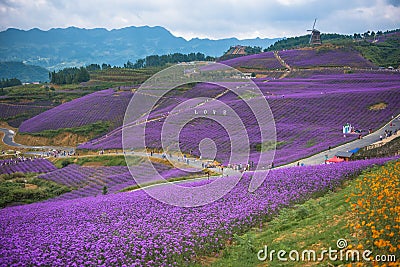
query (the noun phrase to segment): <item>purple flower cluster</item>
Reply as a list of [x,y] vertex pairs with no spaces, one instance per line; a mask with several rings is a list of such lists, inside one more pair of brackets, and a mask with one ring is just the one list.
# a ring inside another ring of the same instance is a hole
[[23,114],[38,114],[50,108],[50,107],[43,106],[27,105],[18,105],[14,104],[0,103],[0,119],[6,119],[17,116]]
[[376,67],[372,63],[361,56],[357,51],[346,48],[342,48],[340,49],[308,49],[288,50],[280,51],[278,52],[281,58],[289,65],[293,67],[306,68],[319,66],[322,67],[344,67],[365,68],[369,68]]
[[280,63],[275,57],[273,52],[265,52],[258,54],[252,55],[239,57],[219,62],[220,63],[236,68],[253,69],[282,69],[286,68],[280,64]]
[[[289,168],[270,171],[267,178],[258,190],[251,194],[247,191],[251,177],[247,174],[232,191],[217,201],[205,206],[191,208],[173,207],[153,199],[141,190],[129,193],[123,193],[79,199],[37,203],[22,206],[10,207],[0,210],[0,266],[179,266],[186,265],[198,256],[209,255],[222,249],[235,233],[240,234],[277,214],[283,207],[288,207],[335,188],[350,176],[373,164],[382,164],[386,159],[370,160],[328,165]],[[152,189],[168,194],[168,185],[163,185]],[[205,181],[189,183],[185,186],[200,186]]]
[[[52,181],[76,189],[72,191],[50,200],[49,201],[63,200],[100,195],[104,186],[106,186],[109,193],[115,193],[127,187],[137,185],[134,179],[126,166],[93,167],[87,167],[71,164],[61,169],[60,169],[40,175],[39,178]],[[179,169],[171,168],[167,165],[156,163],[152,164],[164,179],[169,179],[186,175],[188,173]],[[148,176],[144,177],[143,176],[147,171],[146,167],[142,165],[135,166],[134,173],[137,173],[141,175],[141,182],[144,178],[147,184],[156,181],[157,177]]]
[[57,169],[51,162],[46,159],[42,158],[31,159],[29,158],[17,158],[19,159],[14,159],[0,160],[0,174],[9,174],[17,172],[28,173],[32,172],[37,173],[45,173],[53,171]]
[[44,112],[34,117],[23,122],[18,130],[21,132],[40,132],[46,130],[54,130],[64,128],[69,128],[78,127],[101,121],[109,122],[115,127],[122,125],[124,114],[130,100],[133,94],[129,91],[124,91],[116,92],[112,89],[108,89],[102,91],[96,92],[60,105],[50,110]]
[[393,32],[391,33],[386,33],[377,37],[376,40],[378,43],[383,42],[384,42],[388,39],[395,38],[400,38],[400,32]]
[[13,127],[19,127],[22,122],[28,118],[32,117],[41,113],[51,108],[50,106],[29,105],[11,104],[4,103],[0,103],[0,120],[6,120],[8,124],[12,126]]

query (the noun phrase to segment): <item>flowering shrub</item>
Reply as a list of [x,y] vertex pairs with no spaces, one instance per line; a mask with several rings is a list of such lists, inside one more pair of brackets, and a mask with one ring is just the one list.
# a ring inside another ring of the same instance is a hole
[[[398,260],[400,256],[400,161],[390,163],[375,171],[362,176],[357,185],[355,192],[350,198],[352,209],[357,218],[357,222],[351,225],[357,233],[362,232],[361,240],[365,247],[374,252],[374,255],[387,255],[389,254],[396,255]],[[399,266],[393,262],[387,266]],[[379,266],[378,261],[373,264]]]

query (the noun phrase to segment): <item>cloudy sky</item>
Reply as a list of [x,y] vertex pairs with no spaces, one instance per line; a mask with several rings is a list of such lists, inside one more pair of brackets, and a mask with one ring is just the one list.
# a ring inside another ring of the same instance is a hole
[[400,0],[240,0],[134,0],[128,1],[120,0],[0,0],[0,31],[10,28],[28,29],[37,28],[46,30],[52,28],[62,28],[73,26],[84,28],[101,28],[114,29],[128,26],[157,25],[165,27],[175,35],[190,39],[195,37],[216,39],[230,37],[237,37],[241,39],[259,37],[286,37],[306,34],[306,30],[312,27],[314,18],[318,18],[316,28],[323,32],[333,32],[349,34],[371,30],[384,30],[400,28]]

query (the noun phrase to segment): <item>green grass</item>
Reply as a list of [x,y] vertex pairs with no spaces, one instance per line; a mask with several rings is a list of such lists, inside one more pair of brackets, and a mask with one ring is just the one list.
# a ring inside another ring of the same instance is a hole
[[284,141],[277,141],[276,143],[272,141],[265,141],[267,142],[260,143],[255,145],[255,148],[257,152],[264,152],[269,151],[274,149],[278,149],[283,146],[286,142]]
[[[70,164],[74,164],[83,165],[89,163],[99,163],[103,166],[126,166],[126,163],[124,155],[117,155],[113,156],[109,155],[100,155],[102,156],[84,157],[73,157],[62,159],[57,159],[54,163],[57,168],[61,168],[66,166]],[[143,161],[143,157],[135,156],[129,156],[129,161],[131,165],[138,165]]]
[[105,82],[114,82],[123,83],[127,84],[132,85],[132,83],[139,84],[144,82],[153,75],[159,71],[167,67],[166,65],[162,67],[152,67],[140,69],[113,68],[102,70],[94,71],[90,73],[92,81],[93,80]]
[[0,207],[3,208],[11,204],[20,203],[26,204],[44,200],[46,199],[55,197],[67,192],[71,192],[72,188],[49,181],[42,179],[37,178],[37,174],[30,174],[14,173],[9,175],[5,174],[0,175]]
[[309,148],[317,144],[317,139],[316,141],[313,137],[312,139],[309,139],[306,144],[305,147],[308,148]]
[[46,130],[41,132],[35,133],[19,133],[22,135],[27,135],[43,137],[49,138],[53,138],[62,133],[67,132],[80,135],[81,136],[85,136],[93,138],[97,136],[99,136],[109,131],[110,129],[110,122],[104,121],[101,121],[90,124],[79,127],[69,128],[65,128],[54,130]]
[[[282,249],[288,252],[292,250],[302,251],[306,249],[314,249],[317,253],[324,249],[330,248],[337,249],[336,241],[341,238],[346,239],[350,244],[353,240],[350,230],[347,224],[350,218],[350,205],[345,201],[355,185],[357,181],[353,180],[345,183],[344,188],[334,192],[329,192],[325,196],[315,199],[311,199],[302,204],[292,208],[282,210],[278,216],[271,221],[262,225],[262,228],[254,229],[240,236],[234,236],[234,244],[221,251],[217,257],[200,259],[200,263],[193,266],[207,265],[215,267],[224,266],[242,267],[253,266],[290,266],[319,265],[328,266],[327,256],[324,262],[296,262],[268,261],[262,262],[257,259],[257,252],[262,249],[267,245],[270,251],[272,249],[278,251]],[[339,261],[329,262],[330,266],[336,266],[344,263]]]
[[[138,185],[130,186],[119,191],[120,192],[126,192],[149,186],[158,184],[162,184],[170,182],[176,182],[181,181],[198,178],[205,177],[205,174],[201,173],[202,174],[195,174],[187,176],[183,176],[170,179],[167,180],[169,181],[156,181],[149,183]],[[211,172],[210,177],[213,176],[219,176],[220,174]]]

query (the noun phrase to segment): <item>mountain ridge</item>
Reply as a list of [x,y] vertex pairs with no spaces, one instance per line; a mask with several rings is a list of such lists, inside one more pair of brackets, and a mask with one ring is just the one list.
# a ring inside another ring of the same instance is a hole
[[122,65],[129,60],[133,61],[154,54],[185,53],[200,52],[212,56],[221,56],[231,45],[246,45],[267,47],[279,39],[257,38],[240,40],[235,37],[215,40],[206,38],[205,39],[193,38],[189,40],[175,36],[168,30],[160,26],[130,26],[125,28],[108,30],[104,28],[85,29],[76,27],[60,28],[54,28],[47,30],[35,28],[28,30],[12,28],[0,32],[0,61],[21,61],[28,64],[41,66],[51,70],[74,66],[80,66],[93,63],[105,63],[113,65]]

